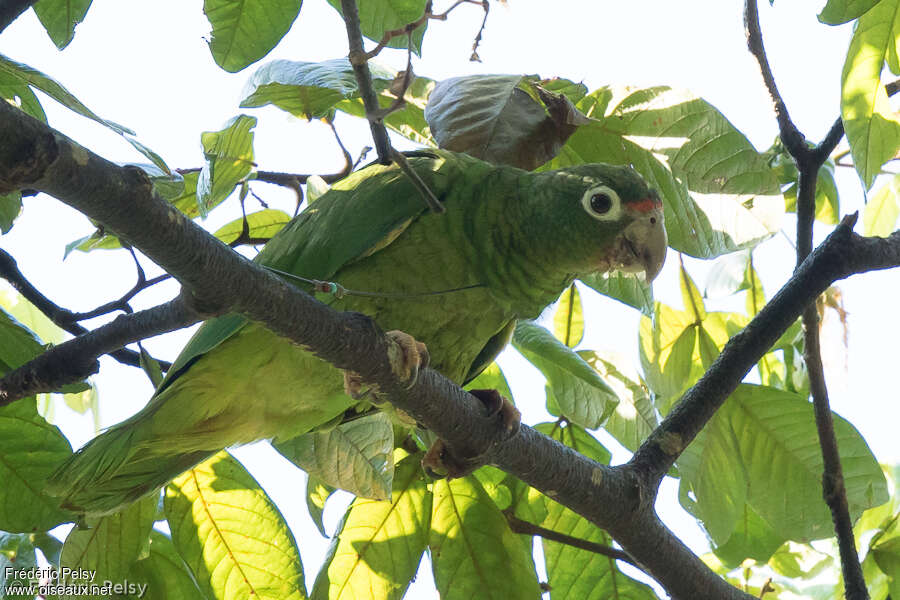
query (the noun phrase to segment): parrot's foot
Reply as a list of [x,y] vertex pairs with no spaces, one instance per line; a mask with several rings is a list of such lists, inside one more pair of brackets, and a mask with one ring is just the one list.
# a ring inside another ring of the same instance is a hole
[[[422,465],[429,476],[435,478],[445,477],[449,479],[464,477],[482,465],[487,452],[474,453],[460,451],[447,445],[443,440],[439,439],[433,443],[422,460]],[[522,415],[511,403],[496,390],[490,389],[468,390],[484,404],[487,414],[486,418],[494,421],[498,430],[494,445],[504,442],[518,433]]]
[[[388,356],[392,371],[401,381],[406,382],[408,388],[415,384],[419,371],[428,366],[429,356],[426,345],[404,332],[397,330],[388,331],[385,335],[395,343],[388,346]],[[364,383],[360,375],[351,371],[344,371],[344,391],[352,398],[358,400],[364,398],[374,390],[370,388],[364,388]],[[370,400],[377,404],[376,394],[372,394]]]

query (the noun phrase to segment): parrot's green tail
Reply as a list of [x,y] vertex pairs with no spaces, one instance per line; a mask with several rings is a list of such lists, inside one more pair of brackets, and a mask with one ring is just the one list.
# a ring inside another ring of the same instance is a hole
[[139,428],[116,426],[91,441],[72,456],[53,473],[48,483],[48,493],[61,498],[61,507],[81,514],[100,515],[114,513],[158,489],[175,477],[212,455],[215,451],[169,452],[157,445],[142,444],[138,436]]

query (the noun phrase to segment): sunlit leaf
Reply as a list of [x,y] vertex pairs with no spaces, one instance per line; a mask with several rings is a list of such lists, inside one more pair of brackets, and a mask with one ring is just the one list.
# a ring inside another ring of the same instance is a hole
[[322,567],[316,579],[311,596],[315,600],[351,600],[363,598],[376,598],[388,600],[400,600],[416,572],[427,543],[432,506],[431,494],[427,492],[420,465],[421,455],[414,455],[398,462],[391,502],[356,498],[338,528]]
[[[732,534],[743,511],[745,502],[781,536],[802,541],[832,536],[830,513],[821,499],[822,460],[811,405],[804,397],[777,389],[743,383],[681,456],[678,463],[684,485],[689,485],[697,500],[693,509],[717,544],[725,543]],[[888,498],[884,476],[862,437],[847,421],[834,414],[835,429],[839,446],[851,516],[854,520],[867,508],[880,504]]]
[[214,61],[223,69],[230,72],[237,72],[268,54],[278,43],[291,27],[299,12],[302,0],[205,0],[203,9],[212,27],[210,48]]
[[309,513],[314,523],[324,537],[329,537],[325,530],[323,519],[324,508],[327,501],[335,491],[335,488],[326,484],[319,480],[314,476],[308,475],[307,479],[306,494],[306,502]]
[[165,489],[165,511],[175,547],[190,569],[200,587],[208,596],[230,600],[252,596],[261,599],[278,599],[299,600],[305,597],[302,566],[294,538],[280,512],[253,478],[237,461],[223,451],[174,479]]
[[598,292],[635,308],[646,314],[652,313],[653,307],[653,293],[651,285],[647,283],[645,279],[634,274],[617,271],[602,273],[595,273],[579,278],[583,283]]
[[[291,218],[287,213],[276,209],[264,209],[246,215],[247,231],[248,238],[256,243],[263,243],[272,237],[286,225],[290,222]],[[239,218],[219,228],[213,235],[228,245],[241,238],[244,226],[244,218]]]
[[846,23],[863,15],[880,1],[878,0],[828,0],[825,6],[819,14],[818,18],[820,22],[832,25],[837,25]]
[[347,422],[325,431],[308,433],[285,441],[277,441],[273,444],[277,450],[294,463],[326,484],[349,491],[355,495],[383,500],[389,498],[393,474],[393,457],[394,439],[390,418],[382,411]]
[[239,115],[229,121],[222,130],[214,132],[204,132],[201,137],[206,163],[200,173],[197,185],[197,206],[202,217],[206,216],[210,210],[228,197],[238,183],[249,174],[253,166],[253,129],[257,122],[256,118],[243,115]]
[[554,317],[554,335],[568,347],[573,348],[579,344],[584,334],[584,318],[580,294],[574,283],[560,296]]
[[870,236],[887,237],[895,230],[897,219],[900,214],[900,177],[895,176],[892,180],[880,188],[867,203],[863,212],[863,235]]
[[889,50],[900,33],[900,0],[882,0],[859,18],[853,33],[842,74],[841,114],[856,169],[865,187],[869,188],[885,162],[893,157],[900,148],[900,119],[889,103],[885,87],[881,80],[881,75]]
[[561,412],[567,419],[590,429],[598,427],[615,407],[618,400],[609,385],[580,356],[554,337],[549,331],[529,321],[521,321],[517,324],[512,345],[542,372],[547,379],[553,399]]
[[[427,0],[366,0],[358,3],[358,8],[361,32],[366,37],[376,42],[381,42],[387,32],[404,28],[408,24],[418,21],[424,14]],[[394,37],[388,41],[387,46],[393,48],[401,48],[406,49],[410,44],[415,53],[421,55],[421,49],[424,33],[428,23],[427,20],[412,32],[411,41],[406,34]],[[341,0],[327,0],[341,14]]]
[[434,483],[433,509],[429,541],[435,584],[443,600],[469,600],[473,598],[488,600],[537,600],[541,593],[530,552],[511,531],[503,515],[490,499],[474,476],[450,480],[439,480]]

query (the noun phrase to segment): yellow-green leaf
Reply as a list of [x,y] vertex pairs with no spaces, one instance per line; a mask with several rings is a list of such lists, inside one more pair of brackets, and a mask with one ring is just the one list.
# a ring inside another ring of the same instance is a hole
[[880,188],[876,194],[866,204],[863,214],[863,231],[865,236],[872,236],[887,237],[894,231],[898,216],[900,216],[900,177],[895,176],[890,182]]
[[866,188],[870,187],[885,162],[893,157],[900,147],[900,119],[889,103],[885,87],[881,80],[881,74],[891,46],[895,47],[900,36],[900,0],[882,0],[859,19],[852,37],[842,75],[841,114],[856,169]]
[[554,335],[569,347],[575,347],[581,342],[584,332],[584,321],[582,305],[580,294],[576,286],[573,282],[566,291],[560,296],[554,317]]
[[251,596],[260,600],[271,599],[300,600],[306,597],[301,560],[293,536],[278,509],[248,472],[226,452],[222,451],[173,480],[166,488],[165,511],[175,546],[193,573],[200,587],[209,597],[230,600],[244,599]]
[[426,546],[431,515],[431,494],[427,491],[420,464],[421,454],[407,457],[398,463],[391,501],[380,501],[358,498],[352,504],[339,527],[323,566],[316,579],[311,596],[315,600],[355,600],[359,599],[400,600],[415,574]]
[[504,517],[474,476],[451,480],[435,481],[431,533],[429,541],[435,582],[443,600],[469,600],[476,597],[482,600],[537,600],[541,593],[530,552],[510,529]]

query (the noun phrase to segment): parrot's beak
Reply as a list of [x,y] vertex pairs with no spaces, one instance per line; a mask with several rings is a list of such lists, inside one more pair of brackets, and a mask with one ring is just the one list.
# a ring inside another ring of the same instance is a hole
[[623,231],[623,241],[633,255],[631,262],[624,270],[644,271],[647,283],[651,282],[660,272],[664,264],[667,251],[667,237],[662,206],[658,204],[651,209],[640,211],[633,222]]

